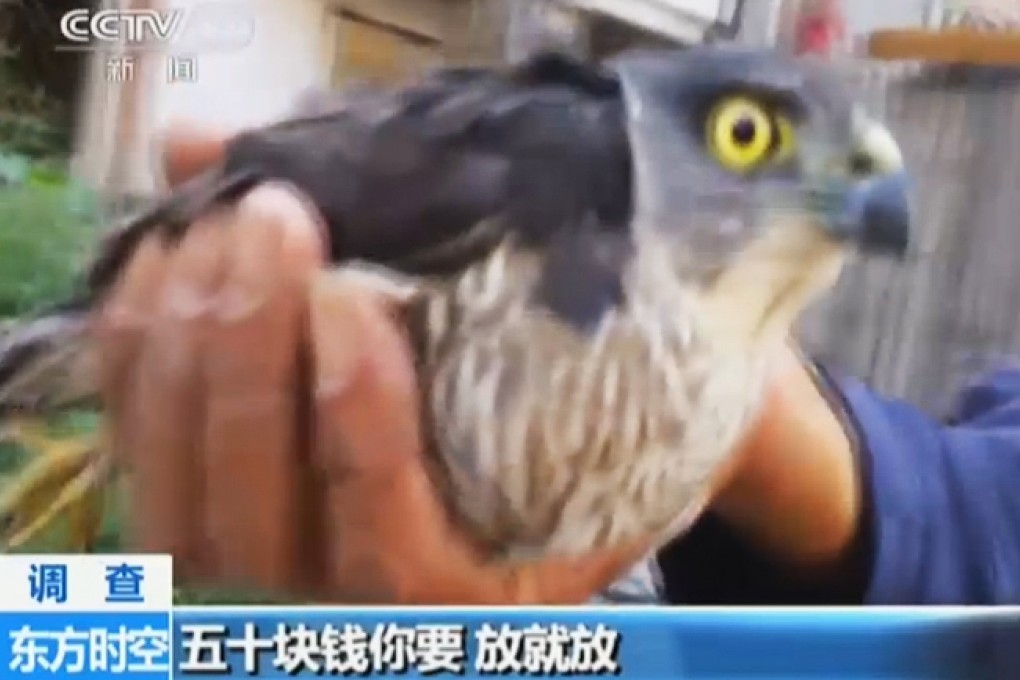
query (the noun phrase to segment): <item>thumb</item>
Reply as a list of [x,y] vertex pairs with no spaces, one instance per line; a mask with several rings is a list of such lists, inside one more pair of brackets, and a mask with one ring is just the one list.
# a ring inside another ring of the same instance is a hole
[[654,541],[650,538],[599,550],[581,557],[559,558],[548,558],[541,561],[505,566],[503,585],[504,592],[497,601],[525,605],[558,605],[583,604],[605,590],[615,581],[652,551]]
[[327,507],[336,549],[333,556],[337,572],[351,577],[358,572],[363,587],[372,584],[360,597],[378,601],[457,604],[583,604],[651,551],[651,539],[611,548],[578,558],[556,558],[524,563],[489,563],[466,536],[447,523],[443,509],[433,495],[423,467],[418,390],[411,351],[390,315],[402,300],[399,289],[390,291],[358,280],[358,276],[324,273],[317,275],[311,290],[311,322],[316,381],[316,400],[321,442],[318,455],[336,495]]
[[319,461],[327,468],[341,472],[356,469],[362,472],[373,470],[391,470],[413,461],[420,455],[419,396],[411,350],[393,318],[392,312],[398,301],[390,298],[386,291],[367,284],[357,276],[341,272],[321,272],[312,280],[310,300],[311,328],[315,374],[315,402],[320,426],[331,431],[323,433],[327,439],[342,439],[343,446],[325,446],[324,453],[331,459]]
[[206,169],[214,166],[223,161],[227,145],[238,131],[212,125],[189,122],[179,122],[168,127],[159,140],[164,175],[169,186],[176,186]]

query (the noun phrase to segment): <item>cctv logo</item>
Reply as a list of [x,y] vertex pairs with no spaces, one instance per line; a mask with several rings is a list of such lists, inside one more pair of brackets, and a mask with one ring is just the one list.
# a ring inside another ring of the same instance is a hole
[[99,10],[77,9],[65,13],[60,19],[60,32],[65,41],[63,49],[89,49],[114,46],[127,50],[136,50],[168,44],[178,51],[203,52],[239,49],[248,45],[254,36],[254,20],[249,7],[242,3],[212,2],[186,9],[154,10]]
[[66,40],[80,44],[87,44],[96,41],[119,43],[142,43],[152,40],[164,42],[171,41],[180,28],[184,13],[180,10],[161,12],[154,10],[103,10],[91,12],[87,9],[78,9],[66,13],[61,17],[60,26],[61,34]]

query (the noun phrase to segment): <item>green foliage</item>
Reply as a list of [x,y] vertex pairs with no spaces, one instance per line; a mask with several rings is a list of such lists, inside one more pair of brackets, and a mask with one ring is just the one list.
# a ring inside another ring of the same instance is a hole
[[[101,218],[96,197],[76,184],[69,174],[66,159],[70,146],[67,107],[39,87],[27,84],[21,74],[25,72],[24,64],[5,55],[3,37],[0,33],[0,322],[36,312],[65,298],[72,290],[97,238]],[[121,482],[114,482],[104,497],[104,519],[95,549],[102,554],[124,549],[126,490]],[[289,601],[244,589],[188,589],[175,590],[175,600],[180,604],[284,604]],[[49,432],[56,438],[90,436],[98,431],[98,414],[90,411],[77,411],[56,416],[47,423]],[[28,451],[14,442],[0,442],[0,489],[41,452]],[[61,518],[23,550],[27,552],[64,552],[67,548],[68,522]]]
[[23,155],[10,153],[0,153],[0,183],[7,185],[21,185],[28,181],[31,173],[31,162],[29,158]]
[[16,108],[0,109],[0,147],[9,151],[35,157],[50,157],[66,152],[70,145],[69,135],[66,127],[47,117],[19,112]]
[[[98,207],[94,196],[72,181],[63,162],[47,159],[34,159],[21,154],[0,152],[0,318],[12,321],[18,316],[35,312],[66,297],[73,289],[80,270],[94,243],[98,221]],[[51,423],[54,433],[60,435],[88,432],[95,428],[95,414],[76,412],[60,416]],[[0,444],[0,478],[14,474],[30,460],[32,453],[8,441]]]
[[70,130],[68,108],[65,103],[49,95],[37,84],[31,84],[20,74],[17,62],[11,57],[0,56],[0,152],[20,154],[34,158],[51,158],[66,155],[70,149]]
[[12,154],[0,154],[0,183],[6,182],[6,186],[0,186],[0,317],[10,317],[34,312],[47,305],[58,301],[70,293],[96,239],[99,213],[97,202],[91,194],[70,180],[65,169],[54,162],[33,162],[23,156]]
[[[27,13],[14,4],[0,7],[0,318],[33,312],[67,294],[95,238],[98,213],[95,200],[72,180],[68,171],[67,157],[70,150],[70,100],[58,96],[40,72],[32,43],[17,40],[30,26],[25,21],[40,21],[49,14]],[[62,9],[53,6],[54,17],[58,17]]]
[[3,484],[3,478],[12,476],[25,465],[30,461],[31,455],[20,446],[9,442],[0,443],[0,488]]

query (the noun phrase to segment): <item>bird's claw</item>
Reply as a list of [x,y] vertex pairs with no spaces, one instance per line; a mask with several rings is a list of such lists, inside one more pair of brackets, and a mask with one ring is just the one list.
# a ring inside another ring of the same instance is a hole
[[19,421],[8,428],[8,436],[36,454],[36,458],[0,491],[0,553],[23,548],[61,517],[68,517],[72,550],[86,552],[92,550],[99,532],[102,516],[104,486],[111,469],[110,462],[92,437],[56,439],[46,436],[41,425]]

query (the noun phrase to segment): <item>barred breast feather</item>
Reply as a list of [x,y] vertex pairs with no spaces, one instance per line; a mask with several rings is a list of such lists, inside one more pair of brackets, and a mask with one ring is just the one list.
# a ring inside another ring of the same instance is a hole
[[538,256],[506,244],[453,282],[428,294],[421,304],[424,329],[421,362],[428,428],[443,487],[454,513],[498,553],[517,558],[551,554],[570,555],[653,535],[665,541],[692,522],[704,505],[711,478],[726,459],[759,402],[764,366],[744,351],[714,346],[698,320],[696,295],[682,287],[668,269],[638,255],[629,270],[628,301],[605,318],[592,337],[578,331],[533,302],[532,293],[541,263]]

